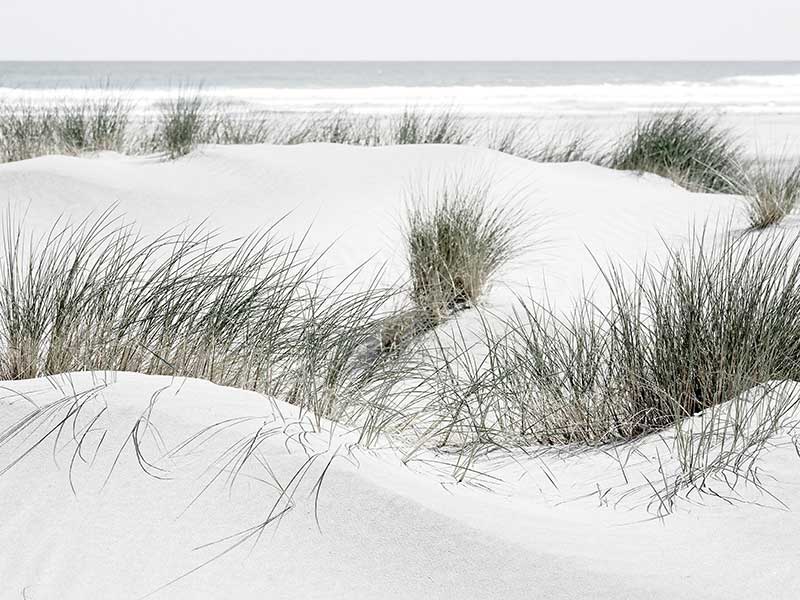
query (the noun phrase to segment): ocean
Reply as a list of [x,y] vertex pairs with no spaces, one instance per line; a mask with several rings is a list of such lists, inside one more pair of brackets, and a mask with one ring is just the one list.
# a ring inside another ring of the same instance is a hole
[[473,114],[591,116],[629,115],[654,110],[681,108],[699,108],[722,114],[758,115],[800,115],[800,62],[0,62],[0,101],[22,99],[32,102],[65,101],[100,94],[125,92],[143,111],[168,95],[200,88],[208,96],[250,109],[289,111],[312,111],[346,109],[357,112],[396,112],[408,107],[442,106]]

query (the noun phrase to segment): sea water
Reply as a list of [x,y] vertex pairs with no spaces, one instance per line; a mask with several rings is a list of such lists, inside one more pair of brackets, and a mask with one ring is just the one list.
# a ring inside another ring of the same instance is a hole
[[394,112],[412,106],[445,106],[469,113],[494,114],[596,115],[628,113],[675,108],[700,108],[722,113],[757,114],[800,113],[800,62],[330,62],[0,62],[0,99],[26,99],[32,101],[64,100],[120,90],[145,106],[171,94],[201,88],[206,95],[254,108],[288,111],[345,109],[361,112]]

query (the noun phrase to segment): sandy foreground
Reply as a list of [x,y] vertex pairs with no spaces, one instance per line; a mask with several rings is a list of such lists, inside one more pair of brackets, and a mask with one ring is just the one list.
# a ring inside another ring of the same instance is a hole
[[[447,456],[429,451],[404,465],[402,447],[358,448],[352,432],[328,422],[317,433],[295,407],[259,395],[200,381],[124,373],[76,373],[52,378],[1,383],[0,433],[39,407],[52,407],[32,435],[0,450],[0,598],[525,598],[796,598],[800,592],[800,494],[797,451],[788,436],[778,436],[759,464],[771,496],[740,485],[734,493],[720,482],[721,499],[708,495],[682,498],[670,515],[658,519],[649,483],[675,467],[667,455],[670,431],[610,452],[555,453],[534,457],[518,452],[483,459],[469,483],[454,484]],[[176,162],[108,155],[85,158],[47,157],[0,166],[0,200],[27,214],[26,224],[44,231],[62,213],[76,219],[115,203],[120,213],[149,233],[205,220],[227,237],[243,235],[285,216],[279,227],[288,234],[307,231],[311,246],[331,247],[324,259],[332,271],[345,273],[368,260],[386,265],[386,282],[403,277],[402,215],[408,187],[430,185],[455,173],[490,173],[498,201],[512,197],[536,217],[532,248],[499,276],[484,302],[497,311],[509,310],[516,295],[530,295],[562,306],[597,281],[599,263],[609,256],[634,264],[684,240],[694,224],[719,223],[732,230],[746,227],[741,201],[731,196],[692,194],[659,177],[617,172],[586,164],[539,164],[485,150],[460,146],[354,148],[330,145],[205,147]],[[52,436],[31,450],[33,442],[65,419],[78,435]]]

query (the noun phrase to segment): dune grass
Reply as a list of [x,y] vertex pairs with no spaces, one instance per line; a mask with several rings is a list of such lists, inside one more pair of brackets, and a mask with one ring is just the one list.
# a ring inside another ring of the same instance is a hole
[[258,112],[236,113],[221,106],[209,111],[208,120],[202,132],[202,143],[229,145],[243,145],[268,143],[274,133],[276,124],[270,113]]
[[555,131],[544,137],[534,122],[495,122],[470,118],[454,109],[431,109],[410,106],[399,115],[358,114],[336,110],[304,115],[249,110],[210,101],[200,90],[181,90],[160,104],[155,121],[132,120],[134,105],[120,96],[40,107],[24,102],[0,106],[0,161],[9,162],[49,154],[77,154],[107,149],[130,154],[160,153],[172,160],[186,155],[199,144],[272,144],[331,143],[364,146],[416,144],[447,144],[483,146],[535,162],[562,162],[583,161],[618,169],[649,172],[668,177],[691,190],[745,194],[753,200],[753,223],[774,220],[789,200],[796,175],[771,163],[761,170],[750,170],[745,178],[740,166],[746,162],[737,139],[714,119],[697,112],[682,111],[652,115],[639,121],[632,130],[603,149],[587,131]]
[[[155,238],[143,238],[108,212],[78,224],[58,223],[45,236],[31,238],[17,220],[6,218],[0,275],[0,379],[21,379],[79,370],[119,370],[195,377],[278,396],[314,416],[356,425],[365,446],[395,434],[406,440],[406,460],[423,449],[438,448],[451,452],[457,480],[472,476],[476,459],[494,449],[604,446],[666,431],[674,433],[672,444],[681,472],[665,481],[664,499],[686,486],[702,487],[710,474],[721,473],[756,482],[756,459],[774,433],[785,427],[798,401],[797,394],[759,394],[774,381],[800,381],[800,245],[791,237],[697,233],[686,248],[670,250],[664,260],[632,269],[612,263],[603,270],[608,301],[580,298],[571,312],[559,312],[521,298],[514,315],[495,315],[477,302],[490,280],[520,249],[519,217],[512,205],[493,208],[486,185],[452,181],[423,202],[411,205],[406,229],[413,309],[397,310],[396,290],[381,288],[379,275],[365,284],[351,285],[358,273],[332,284],[317,267],[317,258],[270,229],[239,240],[225,241],[202,229],[168,232]],[[469,306],[480,331],[462,329],[461,320],[444,318]]]
[[358,115],[349,113],[345,111],[334,111],[313,115],[301,120],[293,127],[288,127],[283,130],[280,138],[274,140],[273,143],[284,144],[313,143],[332,143],[365,146],[382,145],[381,121],[376,117],[371,115]]
[[46,235],[31,239],[17,220],[7,218],[0,276],[0,379],[30,378],[78,370],[113,370],[201,377],[217,383],[284,396],[321,416],[334,410],[316,398],[347,384],[352,389],[363,375],[364,365],[347,363],[361,344],[375,334],[374,315],[381,311],[391,293],[372,285],[358,292],[344,282],[332,289],[325,284],[313,258],[292,241],[280,239],[273,228],[239,240],[226,241],[203,229],[169,232],[154,238],[143,238],[108,212],[77,224],[58,223]]
[[57,111],[52,108],[40,109],[28,103],[21,103],[17,105],[4,104],[0,109],[0,158],[4,162],[24,160],[57,152],[57,137],[56,133],[58,116]]
[[580,161],[600,164],[603,158],[597,144],[587,132],[576,130],[542,136],[536,123],[513,122],[509,124],[494,126],[489,129],[486,136],[486,143],[489,148],[508,154],[537,162],[571,162]]
[[152,138],[151,151],[163,152],[172,160],[189,154],[195,146],[207,140],[210,115],[208,103],[199,93],[193,94],[183,93],[163,103],[160,108],[160,113],[157,126]]
[[305,143],[331,143],[364,146],[430,144],[484,145],[531,160],[553,162],[580,160],[598,160],[591,139],[584,133],[556,135],[544,140],[531,134],[533,127],[515,126],[501,132],[489,124],[472,121],[455,110],[409,107],[398,115],[357,114],[342,110],[325,111],[308,115],[246,110],[210,100],[198,90],[180,90],[158,104],[156,119],[133,119],[134,104],[121,97],[71,102],[55,106],[40,107],[24,102],[5,105],[0,109],[0,157],[5,163],[48,154],[71,154],[107,150],[131,154],[160,153],[170,159],[181,158],[201,144],[262,144],[291,145]]
[[126,133],[128,128],[131,105],[120,98],[107,98],[74,103],[64,103],[51,107],[41,107],[25,102],[3,105],[0,109],[0,161],[7,162],[22,160],[50,154],[73,154],[110,150],[122,152],[127,149]]
[[448,314],[475,304],[493,275],[520,251],[522,242],[520,232],[524,219],[520,210],[511,204],[492,206],[489,202],[491,182],[478,180],[471,182],[462,178],[451,178],[432,192],[411,194],[405,234],[408,262],[411,279],[411,297],[417,307],[429,314],[432,322],[437,323]]
[[513,317],[484,313],[481,342],[460,330],[431,344],[430,369],[416,373],[415,402],[428,413],[430,442],[459,447],[456,474],[465,475],[479,449],[526,447],[600,447],[673,431],[671,446],[679,468],[674,477],[665,473],[661,501],[666,502],[687,487],[702,488],[712,473],[758,485],[756,460],[770,438],[798,418],[794,411],[800,401],[796,386],[778,394],[768,392],[776,381],[798,381],[800,373],[800,248],[791,236],[764,238],[752,235],[715,241],[705,232],[698,232],[687,248],[670,251],[664,262],[646,264],[637,270],[613,264],[604,270],[609,302],[605,306],[588,297],[578,301],[572,311],[564,313],[530,301],[521,301]]
[[[753,397],[773,381],[800,379],[800,275],[797,240],[751,235],[719,241],[699,232],[684,251],[671,251],[665,263],[643,265],[638,272],[613,264],[603,270],[610,307],[584,297],[567,315],[531,302],[521,302],[512,318],[485,313],[477,303],[491,281],[524,245],[521,214],[511,205],[496,207],[489,202],[489,183],[452,179],[439,188],[412,193],[405,230],[412,308],[398,311],[387,307],[396,292],[374,284],[356,292],[346,282],[330,286],[298,245],[278,239],[274,230],[227,243],[200,229],[145,239],[107,214],[79,224],[58,223],[43,239],[32,240],[10,219],[6,226],[0,280],[0,379],[19,379],[77,370],[120,370],[191,376],[279,396],[315,415],[359,424],[365,444],[387,433],[413,434],[413,448],[448,447],[457,455],[457,478],[466,477],[474,458],[487,448],[613,444],[672,429],[683,472],[676,485],[700,485],[710,471],[754,479],[755,458],[796,405],[796,395]],[[641,121],[606,160],[615,168],[648,171],[668,176],[692,189],[737,192],[747,197],[753,228],[775,224],[794,208],[800,188],[800,168],[784,163],[757,163],[743,171],[739,147],[727,131],[700,115],[684,112]],[[300,143],[316,141],[362,145],[389,143],[475,143],[475,133],[451,113],[436,115],[408,111],[394,121],[332,112],[279,124],[268,114],[219,116],[199,95],[180,97],[164,106],[148,147],[177,159],[201,143]],[[104,108],[37,109],[29,105],[4,110],[0,123],[2,160],[19,160],[43,153],[114,149],[125,143],[129,107],[110,103]],[[533,160],[599,160],[586,136],[541,141],[512,129],[492,141],[495,149]],[[480,343],[455,320],[449,335],[436,330],[451,315],[474,306],[483,329]]]
[[[253,236],[232,247],[199,230],[171,233],[146,241],[106,212],[95,219],[76,224],[60,223],[39,240],[26,239],[23,229],[10,218],[6,224],[3,269],[0,281],[3,350],[1,376],[10,379],[33,377],[74,370],[97,369],[130,370],[148,373],[203,374],[214,381],[244,382],[269,378],[258,355],[244,349],[248,339],[277,334],[292,318],[292,295],[303,280],[306,271],[293,263],[294,248],[280,246],[266,233]],[[281,353],[281,344],[273,342],[265,357]],[[280,312],[268,309],[280,305]]]
[[747,203],[749,220],[753,229],[763,229],[779,222],[793,211],[800,197],[800,162],[794,163],[788,159],[779,157],[771,160],[758,160],[743,168],[733,184],[737,193],[745,197]]
[[474,132],[467,125],[462,117],[452,110],[433,111],[407,108],[402,114],[390,121],[390,133],[388,137],[388,143],[397,144],[469,144],[474,136]]
[[608,165],[617,169],[653,173],[672,179],[677,183],[694,191],[715,192],[733,192],[732,182],[735,178],[742,160],[742,152],[738,141],[731,132],[721,126],[712,118],[696,112],[681,111],[670,113],[656,114],[644,120],[638,121],[631,131],[616,143],[606,160]]
[[688,249],[672,252],[664,267],[637,273],[635,294],[624,284],[622,272],[617,268],[607,275],[614,299],[614,326],[611,330],[615,380],[624,383],[636,422],[633,432],[658,428],[665,419],[689,416],[738,396],[748,389],[775,379],[797,379],[800,374],[800,323],[797,310],[800,306],[800,268],[797,242],[789,237],[760,238],[748,237],[710,241],[704,231],[694,236]]
[[59,111],[58,136],[63,146],[69,153],[78,154],[82,152],[105,151],[123,152],[126,148],[126,133],[128,128],[132,106],[121,98],[109,98],[84,103],[64,105]]

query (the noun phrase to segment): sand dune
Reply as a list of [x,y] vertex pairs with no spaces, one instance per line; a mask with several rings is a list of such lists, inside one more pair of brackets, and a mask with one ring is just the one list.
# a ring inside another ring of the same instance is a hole
[[[259,395],[198,381],[124,373],[77,373],[46,379],[5,382],[0,397],[0,432],[36,410],[42,420],[33,437],[21,436],[0,449],[0,496],[0,598],[503,598],[794,598],[800,584],[795,562],[800,525],[796,453],[790,434],[778,435],[760,463],[775,499],[744,487],[732,501],[706,496],[680,502],[671,516],[654,519],[647,483],[675,465],[663,457],[670,431],[621,448],[624,459],[602,451],[529,457],[520,452],[487,457],[476,467],[485,474],[469,483],[454,484],[444,456],[428,450],[406,465],[399,460],[402,449],[386,445],[365,451],[343,426],[326,422],[316,433],[297,408]],[[612,256],[633,264],[685,239],[693,223],[720,222],[736,230],[746,225],[736,197],[690,193],[661,178],[612,171],[586,164],[537,164],[490,151],[456,146],[357,148],[328,145],[205,147],[176,162],[106,155],[89,158],[48,157],[0,166],[0,200],[26,212],[29,225],[45,229],[62,213],[76,219],[117,202],[120,212],[147,232],[206,219],[226,236],[243,235],[288,214],[280,229],[291,234],[310,228],[309,243],[321,247],[335,243],[324,260],[343,272],[368,259],[389,264],[387,280],[404,276],[401,219],[407,188],[455,173],[491,173],[497,202],[511,194],[541,221],[536,244],[501,276],[484,302],[502,310],[518,294],[533,294],[564,306],[598,275],[595,257]],[[66,418],[67,427],[25,454],[34,442]]]
[[[3,401],[3,425],[31,410],[30,403],[14,393],[23,393],[41,406],[87,388],[102,388],[77,417],[80,428],[106,408],[77,452],[76,442],[66,432],[57,443],[52,437],[0,478],[1,534],[9,543],[0,554],[2,598],[141,598],[154,591],[153,598],[369,598],[671,598],[792,597],[798,583],[792,555],[800,525],[796,484],[791,483],[796,457],[792,446],[771,452],[762,465],[781,480],[773,489],[792,510],[706,501],[658,521],[633,500],[606,507],[592,487],[614,485],[628,492],[618,467],[600,452],[573,459],[548,459],[559,487],[545,483],[540,460],[521,460],[489,472],[506,480],[492,492],[448,482],[446,474],[401,464],[390,450],[368,452],[348,445],[348,434],[330,428],[298,438],[298,432],[309,429],[293,408],[253,394],[198,381],[127,374],[75,374],[55,380],[60,389],[42,379],[8,384]],[[141,433],[141,464],[128,437],[139,417],[150,415],[149,429]],[[213,437],[192,438],[204,428],[229,419],[242,419]],[[657,465],[634,460],[629,467],[631,480],[641,484],[637,468],[657,476]],[[240,454],[262,436],[244,465]],[[66,413],[64,407],[47,421],[51,427]],[[4,466],[17,454],[5,448]],[[279,515],[261,529],[249,530]]]

